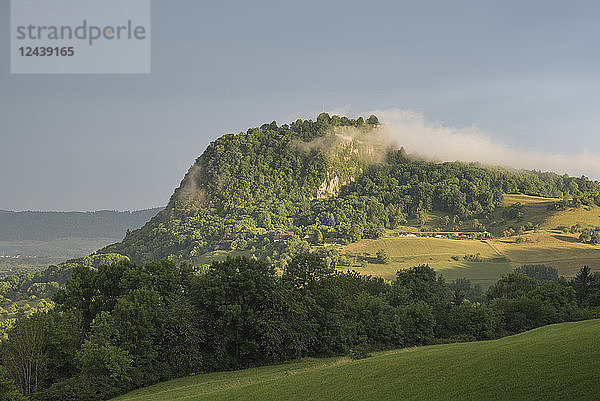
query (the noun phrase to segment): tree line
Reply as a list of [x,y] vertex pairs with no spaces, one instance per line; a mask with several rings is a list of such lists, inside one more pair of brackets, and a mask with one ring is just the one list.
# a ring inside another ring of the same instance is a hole
[[465,279],[448,283],[429,266],[422,265],[399,271],[392,281],[351,272],[338,272],[317,254],[295,255],[281,274],[265,262],[244,258],[231,258],[202,269],[165,260],[138,265],[125,260],[97,266],[76,265],[68,284],[54,295],[55,308],[17,321],[0,345],[4,378],[0,383],[0,391],[16,388],[34,400],[101,400],[161,381],[192,374],[246,368],[306,357],[322,357],[347,354],[359,358],[369,351],[445,342],[492,339],[551,323],[600,317],[600,277],[585,266],[572,281],[558,278],[555,270],[546,266],[525,266],[501,279],[485,293]]

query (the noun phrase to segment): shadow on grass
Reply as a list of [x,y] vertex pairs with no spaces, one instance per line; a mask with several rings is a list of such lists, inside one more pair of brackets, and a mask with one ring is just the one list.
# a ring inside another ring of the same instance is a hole
[[564,242],[574,243],[578,243],[581,242],[577,238],[565,235],[553,235],[554,238]]

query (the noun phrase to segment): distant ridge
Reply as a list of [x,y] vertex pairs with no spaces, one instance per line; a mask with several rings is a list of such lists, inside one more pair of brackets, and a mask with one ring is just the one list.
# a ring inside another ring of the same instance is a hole
[[122,212],[105,210],[90,212],[55,212],[25,211],[17,212],[0,210],[0,241],[22,241],[26,240],[43,241],[49,241],[55,239],[69,237],[92,238],[123,238],[128,230],[134,230],[140,228],[163,208],[152,208],[143,210]]

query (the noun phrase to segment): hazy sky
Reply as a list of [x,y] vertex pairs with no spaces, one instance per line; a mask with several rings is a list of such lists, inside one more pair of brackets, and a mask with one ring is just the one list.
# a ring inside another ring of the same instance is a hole
[[[55,210],[136,209],[164,205],[190,165],[210,141],[227,132],[236,132],[274,120],[282,123],[301,118],[314,118],[322,109],[343,111],[351,116],[377,109],[394,118],[409,113],[423,127],[444,127],[439,132],[448,142],[448,132],[475,131],[487,141],[481,159],[485,159],[497,143],[510,164],[521,156],[573,163],[571,174],[585,173],[600,179],[600,165],[594,166],[600,151],[600,6],[597,1],[296,1],[152,1],[152,75],[10,75],[9,70],[9,0],[0,2],[0,110],[0,210]],[[415,130],[435,142],[437,130]],[[581,166],[576,163],[580,154],[588,158]],[[412,134],[403,122],[403,135]],[[567,170],[563,163],[556,170]]]

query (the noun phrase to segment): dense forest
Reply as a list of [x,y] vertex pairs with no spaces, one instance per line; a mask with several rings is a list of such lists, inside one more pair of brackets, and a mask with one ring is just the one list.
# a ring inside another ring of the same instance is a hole
[[16,319],[32,315],[37,312],[50,310],[54,305],[52,298],[58,290],[65,287],[76,266],[83,266],[96,269],[103,264],[109,264],[129,259],[124,256],[116,254],[102,254],[68,260],[56,265],[52,265],[41,271],[22,273],[10,275],[0,280],[0,333],[13,324]]
[[41,241],[49,241],[55,239],[70,237],[89,238],[122,238],[128,230],[133,230],[141,227],[162,209],[159,208],[128,212],[107,211],[85,212],[44,212],[26,211],[20,212],[0,211],[0,241],[22,241],[26,240]]
[[400,271],[392,282],[352,272],[337,272],[315,254],[296,254],[280,275],[265,262],[243,258],[227,259],[200,270],[186,264],[177,265],[167,260],[138,265],[125,260],[96,267],[80,264],[75,266],[71,280],[54,296],[55,308],[17,321],[1,343],[2,371],[6,376],[0,387],[6,392],[15,387],[33,400],[103,400],[136,388],[179,376],[265,365],[309,356],[318,357],[346,354],[353,358],[367,357],[370,351],[435,343],[492,339],[551,323],[600,317],[600,278],[584,266],[572,281],[560,280],[555,270],[547,266],[525,266],[501,279],[484,294],[464,279],[447,284],[430,266],[422,265]]
[[[100,252],[120,253],[139,263],[166,258],[176,261],[189,261],[207,252],[218,250],[250,250],[263,260],[267,257],[279,266],[286,263],[295,251],[329,238],[351,242],[364,238],[376,238],[384,232],[430,211],[442,211],[451,215],[448,223],[458,227],[465,222],[483,230],[485,223],[493,225],[492,214],[500,206],[505,193],[518,193],[553,197],[597,199],[600,187],[597,181],[544,172],[503,169],[455,162],[439,163],[417,160],[385,138],[377,117],[351,119],[322,113],[316,121],[302,120],[280,126],[275,121],[236,135],[227,134],[212,142],[190,169],[165,209],[140,229],[128,233],[123,242],[109,246]],[[291,235],[298,240],[288,247],[274,244],[280,234]]]

